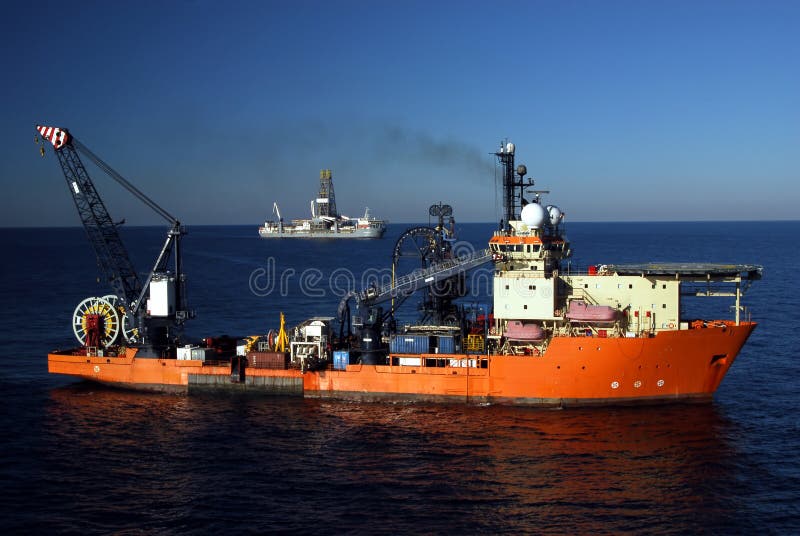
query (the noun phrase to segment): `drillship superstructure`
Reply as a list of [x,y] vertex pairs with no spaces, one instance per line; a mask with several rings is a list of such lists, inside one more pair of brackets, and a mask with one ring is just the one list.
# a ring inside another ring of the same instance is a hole
[[386,221],[372,217],[367,207],[363,217],[351,218],[337,212],[331,169],[325,169],[320,171],[320,187],[318,197],[310,202],[311,219],[293,219],[289,225],[285,224],[276,201],[273,205],[273,213],[277,217],[277,221],[267,221],[259,229],[259,235],[264,238],[381,238],[386,230]]
[[[237,340],[208,338],[198,345],[185,344],[175,326],[192,317],[185,309],[179,251],[176,247],[176,272],[172,274],[160,260],[147,281],[131,293],[113,283],[114,295],[84,300],[75,311],[72,323],[81,347],[49,353],[48,371],[122,387],[171,391],[237,390],[311,397],[371,400],[416,400],[561,406],[710,400],[755,326],[742,303],[743,292],[762,275],[760,265],[651,263],[619,265],[608,262],[578,272],[563,262],[572,252],[564,231],[564,212],[554,205],[546,205],[523,166],[514,167],[515,147],[508,142],[495,153],[503,172],[503,218],[484,251],[455,252],[452,207],[440,203],[429,208],[440,220],[435,227],[413,227],[402,234],[393,251],[391,282],[348,293],[342,300],[335,316],[315,316],[288,330],[282,319],[278,330]],[[65,130],[38,126],[39,133],[53,145],[85,226],[113,234],[115,230],[82,209],[82,198],[89,193],[100,202],[74,148],[93,156]],[[466,293],[465,272],[480,265],[492,266],[493,306],[477,311],[458,303]],[[701,318],[684,313],[689,297],[729,296],[734,299],[733,319]],[[92,240],[100,263],[112,283],[128,272],[116,265],[108,240]],[[420,321],[399,327],[396,314],[403,301],[423,293]],[[414,253],[423,266],[406,274],[397,273],[406,250]],[[172,217],[169,237],[183,232]]]

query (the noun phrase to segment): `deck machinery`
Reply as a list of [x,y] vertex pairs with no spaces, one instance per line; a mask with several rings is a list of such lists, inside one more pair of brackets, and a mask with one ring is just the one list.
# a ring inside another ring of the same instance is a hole
[[[338,308],[341,347],[351,351],[353,360],[363,364],[384,364],[398,337],[414,341],[427,339],[440,335],[460,337],[465,328],[465,310],[455,302],[467,294],[466,272],[492,261],[491,252],[487,249],[458,254],[454,247],[456,241],[455,224],[452,206],[440,203],[429,206],[429,215],[437,221],[435,225],[412,227],[403,232],[396,242],[392,255],[392,278],[390,283],[381,286],[373,285],[360,291],[353,291],[343,297]],[[416,292],[422,294],[417,306],[417,317],[413,323],[400,327],[398,311],[403,303]],[[356,314],[351,316],[351,303],[355,304]],[[402,271],[406,275],[398,276]]]

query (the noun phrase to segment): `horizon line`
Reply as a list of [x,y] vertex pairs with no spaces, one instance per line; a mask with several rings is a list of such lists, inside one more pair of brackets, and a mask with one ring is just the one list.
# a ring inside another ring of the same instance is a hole
[[[567,222],[567,225],[572,224],[628,224],[643,223],[647,224],[654,223],[771,223],[798,223],[800,219],[742,219],[738,220],[728,219],[706,219],[704,220],[578,220]],[[25,225],[21,226],[7,225],[0,225],[0,229],[7,230],[22,229],[74,229],[83,228],[82,224],[72,224],[70,225]],[[246,223],[218,224],[202,223],[182,224],[186,227],[258,227],[258,224]],[[119,227],[138,228],[164,228],[166,224],[126,224]],[[399,221],[397,222],[388,222],[387,225],[426,225],[425,221]],[[491,221],[462,221],[455,224],[486,225],[495,225],[499,222]]]

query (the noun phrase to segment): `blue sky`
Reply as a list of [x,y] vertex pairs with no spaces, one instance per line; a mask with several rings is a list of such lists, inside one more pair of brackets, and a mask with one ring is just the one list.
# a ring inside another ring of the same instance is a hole
[[[340,211],[353,216],[369,206],[374,214],[398,222],[427,221],[427,206],[440,200],[452,204],[460,221],[493,221],[502,217],[495,190],[493,152],[504,138],[515,142],[520,162],[573,221],[799,219],[800,184],[800,2],[675,1],[539,2],[356,2],[340,0],[329,2],[10,2],[0,23],[3,63],[0,177],[5,193],[0,226],[50,226],[79,224],[55,156],[39,157],[34,141],[35,123],[65,127],[124,176],[187,224],[259,224],[277,200],[285,217],[305,217],[322,168],[332,168]],[[89,169],[114,218],[137,225],[161,222],[97,170]]]

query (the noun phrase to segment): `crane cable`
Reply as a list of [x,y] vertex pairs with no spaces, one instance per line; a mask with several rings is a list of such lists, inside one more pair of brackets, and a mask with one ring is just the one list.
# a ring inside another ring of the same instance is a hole
[[176,224],[178,220],[161,207],[118,173],[101,159],[93,153],[84,145],[73,136],[71,142],[74,146],[97,165],[101,169],[132,194],[171,224]]

